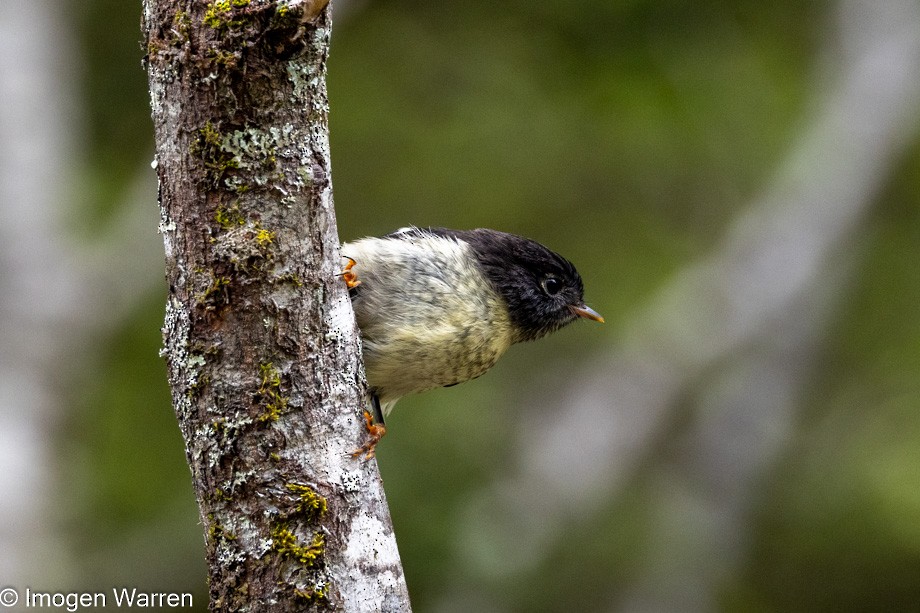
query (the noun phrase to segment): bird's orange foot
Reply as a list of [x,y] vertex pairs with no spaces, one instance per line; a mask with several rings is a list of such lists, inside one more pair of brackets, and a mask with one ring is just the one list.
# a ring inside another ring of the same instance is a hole
[[362,282],[357,278],[357,274],[352,269],[356,264],[355,260],[347,256],[342,256],[349,260],[349,261],[341,275],[349,289],[356,287]]
[[365,455],[365,461],[375,457],[375,452],[376,446],[386,433],[386,425],[374,423],[373,417],[369,411],[364,411],[364,417],[366,424],[366,428],[370,435],[370,440],[361,447],[353,451],[351,455],[354,459],[363,454]]

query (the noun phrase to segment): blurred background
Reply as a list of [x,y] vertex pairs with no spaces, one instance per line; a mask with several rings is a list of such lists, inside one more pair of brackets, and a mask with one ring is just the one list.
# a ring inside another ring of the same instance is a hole
[[[381,234],[408,224],[495,228],[530,236],[565,254],[584,274],[588,303],[607,318],[606,326],[582,322],[538,343],[515,347],[487,377],[401,401],[378,453],[414,609],[420,612],[920,611],[920,7],[915,0],[730,1],[714,4],[661,0],[536,2],[335,0],[329,77],[335,198],[341,239]],[[0,585],[89,591],[124,585],[150,590],[194,592],[199,610],[206,608],[203,534],[158,351],[165,293],[146,78],[141,66],[140,3],[121,0],[12,0],[0,16]]]

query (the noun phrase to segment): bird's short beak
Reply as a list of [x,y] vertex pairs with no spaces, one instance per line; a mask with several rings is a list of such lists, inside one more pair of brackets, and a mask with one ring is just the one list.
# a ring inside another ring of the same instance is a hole
[[577,316],[602,323],[606,320],[598,313],[586,305],[582,304],[583,305],[569,305],[569,310]]

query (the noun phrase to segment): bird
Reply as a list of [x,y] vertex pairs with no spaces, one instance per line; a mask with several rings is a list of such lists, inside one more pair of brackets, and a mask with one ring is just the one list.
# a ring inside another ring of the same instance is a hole
[[483,227],[469,230],[410,226],[381,237],[369,237],[342,244],[341,253],[347,262],[341,274],[347,284],[361,340],[371,408],[363,413],[370,440],[351,455],[374,458],[376,446],[386,432],[385,418],[401,397],[441,387],[449,387],[479,377],[489,370],[513,344],[537,340],[581,318],[604,323],[603,317],[585,304],[583,281],[572,262],[532,239]]

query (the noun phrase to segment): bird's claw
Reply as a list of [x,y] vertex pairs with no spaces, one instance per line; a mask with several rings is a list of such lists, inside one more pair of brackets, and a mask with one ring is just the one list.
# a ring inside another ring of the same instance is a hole
[[362,282],[357,278],[357,274],[352,269],[356,264],[355,260],[347,256],[342,256],[349,260],[349,261],[342,273],[340,273],[348,288],[350,289],[358,286]]
[[364,410],[364,416],[367,431],[370,435],[370,440],[359,448],[352,452],[351,455],[354,459],[363,454],[365,455],[364,459],[369,460],[375,457],[376,446],[386,433],[386,429],[385,425],[375,423],[371,412]]

